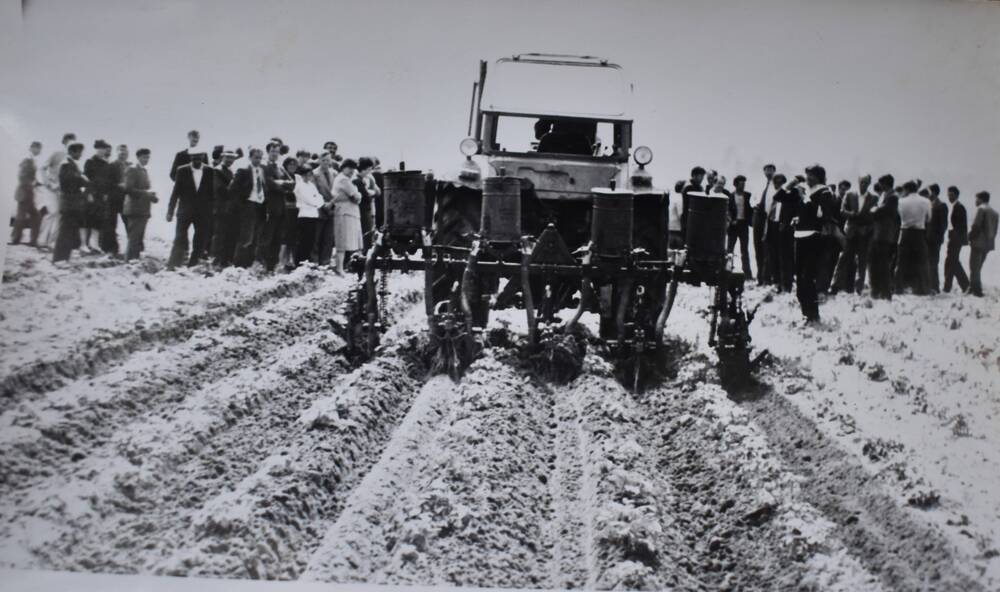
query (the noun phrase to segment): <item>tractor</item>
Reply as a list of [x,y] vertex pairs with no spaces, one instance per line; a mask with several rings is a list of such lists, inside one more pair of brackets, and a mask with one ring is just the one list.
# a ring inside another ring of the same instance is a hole
[[686,233],[685,248],[668,248],[668,192],[656,189],[646,168],[654,156],[647,146],[632,147],[633,122],[625,108],[631,89],[619,65],[597,57],[521,53],[496,61],[487,86],[487,62],[480,62],[479,79],[473,83],[467,135],[458,146],[465,160],[455,179],[435,179],[431,173],[400,167],[384,174],[383,216],[368,250],[350,262],[360,279],[348,302],[349,347],[363,359],[372,356],[386,327],[385,303],[392,271],[423,272],[426,312],[431,345],[440,352],[448,373],[457,378],[478,353],[492,311],[514,308],[525,311],[528,348],[543,349],[551,339],[574,330],[585,312],[599,316],[598,337],[619,359],[632,360],[637,388],[641,358],[664,347],[664,328],[680,283],[715,287],[710,310],[709,342],[717,351],[724,381],[742,381],[750,372],[748,327],[752,317],[742,306],[743,273],[734,272],[725,248],[728,202],[721,197],[692,192],[683,196]]

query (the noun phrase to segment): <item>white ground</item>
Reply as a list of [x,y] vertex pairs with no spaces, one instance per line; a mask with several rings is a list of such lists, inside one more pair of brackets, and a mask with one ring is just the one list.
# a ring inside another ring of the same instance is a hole
[[[582,376],[564,386],[532,379],[518,354],[521,313],[497,315],[515,339],[491,344],[459,384],[426,374],[420,277],[395,280],[389,312],[396,321],[376,359],[355,367],[343,355],[342,306],[350,282],[311,268],[263,279],[237,269],[218,274],[161,271],[164,244],[152,240],[150,259],[131,267],[89,257],[61,270],[27,247],[10,248],[0,300],[0,365],[4,388],[0,418],[0,566],[81,571],[388,583],[532,587],[873,590],[995,588],[1000,584],[1000,488],[1000,293],[991,287],[985,300],[956,295],[877,302],[841,295],[823,304],[824,328],[803,328],[792,296],[749,290],[749,305],[765,299],[753,326],[754,344],[776,356],[760,373],[757,397],[732,398],[720,387],[707,346],[706,289],[683,288],[668,328],[679,341],[665,382],[637,396],[621,387],[600,351],[588,352]],[[1000,275],[995,258],[987,267],[987,283]]]

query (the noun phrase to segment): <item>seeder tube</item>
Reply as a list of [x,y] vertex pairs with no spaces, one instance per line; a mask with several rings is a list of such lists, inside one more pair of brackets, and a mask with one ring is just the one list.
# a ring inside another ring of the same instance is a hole
[[525,311],[527,316],[529,345],[534,346],[536,342],[537,324],[530,282],[531,250],[527,240],[525,240],[522,247],[521,277],[522,291]]

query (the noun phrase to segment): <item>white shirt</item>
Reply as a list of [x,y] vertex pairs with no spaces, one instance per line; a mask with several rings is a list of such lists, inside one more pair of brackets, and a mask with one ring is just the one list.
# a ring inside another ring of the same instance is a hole
[[913,193],[899,200],[898,209],[900,215],[901,229],[924,229],[931,216],[931,210],[930,201],[916,193]]
[[299,218],[318,218],[318,209],[325,203],[323,198],[318,189],[313,181],[306,181],[300,176],[296,175],[296,184],[293,191],[296,198],[296,203]]
[[249,197],[249,201],[260,204],[264,203],[263,178],[262,172],[259,166],[250,165],[252,180],[251,192]]
[[191,168],[194,181],[194,185],[196,189],[200,189],[201,180],[203,176],[203,168],[196,168],[192,166]]
[[678,232],[682,231],[681,223],[683,207],[683,200],[681,195],[677,195],[675,200],[670,198],[668,208],[668,230]]

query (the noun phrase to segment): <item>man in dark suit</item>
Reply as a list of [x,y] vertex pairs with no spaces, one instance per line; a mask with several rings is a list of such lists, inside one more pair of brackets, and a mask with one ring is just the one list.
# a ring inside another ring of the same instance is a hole
[[265,177],[262,165],[263,151],[258,148],[250,148],[248,154],[250,161],[249,165],[236,171],[233,180],[228,189],[227,196],[233,201],[239,216],[238,230],[233,262],[237,266],[247,268],[252,265],[266,219],[265,202]]
[[998,230],[998,213],[989,204],[990,194],[984,190],[976,194],[976,213],[969,232],[970,256],[969,262],[970,268],[970,293],[979,297],[984,296],[981,277],[981,270],[987,255],[995,248],[995,240]]
[[928,249],[929,275],[929,286],[931,293],[940,293],[940,276],[939,272],[940,252],[941,248],[944,243],[948,227],[948,207],[940,198],[940,186],[934,182],[928,188],[931,205],[931,218],[926,234]]
[[898,198],[894,190],[894,177],[888,174],[880,177],[876,187],[880,194],[878,202],[872,209],[873,231],[869,265],[871,296],[877,299],[892,299],[892,275],[893,261],[899,239],[900,225],[898,207]]
[[179,167],[192,163],[192,154],[200,151],[197,147],[200,140],[200,133],[196,130],[190,130],[187,135],[189,143],[189,148],[179,151],[175,156],[170,171],[170,179],[176,182],[176,172]]
[[109,161],[112,146],[103,140],[99,139],[94,144],[95,154],[84,164],[84,175],[88,178],[90,193],[84,214],[84,230],[81,234],[81,241],[83,246],[92,252],[114,253],[106,237],[101,232],[106,226],[105,221],[112,197],[113,187],[113,180],[111,166]]
[[125,225],[127,234],[126,261],[139,258],[144,248],[144,236],[146,227],[151,214],[151,204],[158,201],[156,194],[152,191],[147,168],[150,157],[150,149],[141,148],[135,153],[139,163],[125,172],[124,199],[122,211],[123,215],[127,221]]
[[749,234],[751,210],[750,202],[751,194],[745,190],[746,177],[739,174],[734,180],[734,190],[729,197],[729,219],[727,248],[729,253],[732,253],[738,240],[740,245],[742,269],[746,279],[753,280],[753,273],[750,266],[749,247]]
[[847,243],[838,264],[835,282],[838,288],[847,292],[861,293],[864,287],[873,227],[871,212],[879,198],[869,191],[871,178],[868,174],[858,179],[859,185],[858,192],[848,192],[841,205],[841,215],[845,222],[845,234]]
[[18,169],[18,181],[15,193],[16,209],[11,239],[11,244],[15,245],[20,243],[24,229],[29,229],[29,246],[37,246],[41,216],[35,200],[35,192],[37,168],[35,160],[41,152],[42,146],[40,142],[34,141],[29,148],[29,155],[22,160]]
[[235,176],[232,167],[234,161],[242,156],[242,149],[228,149],[222,148],[219,152],[220,165],[215,169],[214,205],[213,220],[213,230],[211,242],[211,255],[214,265],[218,268],[224,268],[232,264],[237,242],[240,214],[238,205],[229,193],[229,189]]
[[959,200],[960,192],[956,186],[950,186],[947,191],[950,208],[948,220],[946,255],[944,265],[944,278],[943,291],[947,293],[951,291],[953,279],[957,282],[961,291],[966,291],[969,286],[969,279],[960,261],[960,252],[963,246],[968,245],[968,226],[966,209]]
[[82,222],[85,205],[87,200],[88,180],[83,174],[79,163],[84,147],[82,143],[71,143],[67,149],[67,158],[59,168],[58,176],[60,191],[59,205],[60,219],[58,233],[53,251],[53,262],[69,261],[72,250],[78,245],[80,226]]
[[775,283],[772,278],[773,274],[768,267],[768,247],[765,239],[767,220],[771,197],[776,189],[771,182],[776,170],[775,164],[767,164],[762,168],[766,180],[759,199],[754,206],[751,225],[753,229],[753,240],[758,284],[764,284]]
[[128,226],[123,210],[125,196],[124,189],[127,173],[132,164],[129,160],[129,150],[127,145],[121,143],[117,148],[117,158],[110,165],[110,192],[100,237],[102,246],[106,251],[117,255],[119,251],[119,244],[117,234],[117,226],[119,217]]
[[794,231],[792,224],[798,205],[799,197],[795,189],[785,187],[787,179],[784,174],[773,174],[771,180],[772,186],[771,191],[772,195],[768,203],[768,211],[764,222],[765,226],[764,238],[767,249],[766,271],[772,275],[771,282],[781,292],[791,292],[794,281]]
[[[211,215],[214,192],[214,170],[205,165],[207,158],[206,153],[194,151],[191,155],[191,163],[177,168],[175,182],[168,205],[167,222],[172,222],[176,211],[176,223],[175,236],[167,268],[174,269],[187,259],[190,245],[190,258],[187,262],[188,267],[197,264],[205,249],[205,234],[204,221]],[[189,244],[188,232],[194,226],[194,240]]]
[[293,191],[295,182],[279,161],[284,146],[273,140],[267,147],[268,163],[263,167],[264,177],[265,211],[265,219],[258,243],[257,260],[262,263],[267,271],[273,271],[277,264],[280,253],[284,227],[286,194]]

